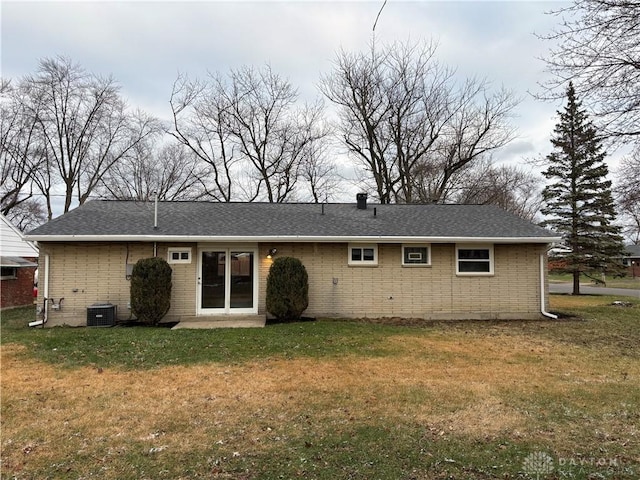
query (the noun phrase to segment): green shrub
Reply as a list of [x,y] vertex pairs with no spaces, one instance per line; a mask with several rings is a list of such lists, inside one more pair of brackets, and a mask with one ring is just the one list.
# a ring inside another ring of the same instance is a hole
[[163,258],[154,257],[140,260],[135,264],[132,271],[130,288],[131,308],[133,313],[140,322],[152,325],[157,324],[166,314],[169,310],[172,284],[171,279],[172,269]]
[[304,311],[308,306],[308,275],[306,269],[299,259],[291,257],[282,257],[275,259],[271,267],[267,278],[266,305],[267,311],[273,315],[278,319],[284,321],[289,321],[299,319]]

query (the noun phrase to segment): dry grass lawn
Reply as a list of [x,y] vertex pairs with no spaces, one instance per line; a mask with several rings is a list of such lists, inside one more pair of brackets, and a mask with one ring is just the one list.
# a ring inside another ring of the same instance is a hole
[[[447,477],[447,462],[454,464],[456,459],[438,458],[444,452],[474,448],[507,449],[513,457],[539,448],[560,457],[593,456],[616,460],[614,478],[634,478],[640,458],[639,406],[640,363],[637,356],[611,356],[602,351],[556,341],[547,335],[532,335],[530,327],[521,333],[507,324],[494,324],[484,333],[475,326],[426,330],[411,328],[386,340],[397,354],[382,357],[270,358],[234,364],[214,363],[131,371],[99,367],[61,368],[24,356],[24,346],[12,343],[1,346],[2,420],[2,478],[273,478],[263,459],[275,455],[277,462],[298,464],[282,477],[322,478],[322,468],[337,468],[320,453],[343,438],[359,440],[363,449],[369,448],[363,428],[389,429],[393,438],[411,437],[407,448],[423,450],[423,458],[395,478],[510,478],[519,478],[520,457],[492,472],[477,469]],[[347,471],[343,478],[368,478]],[[540,321],[540,329],[554,328],[553,324]],[[304,450],[316,453],[302,461]],[[573,308],[573,300],[566,299],[566,307]]]

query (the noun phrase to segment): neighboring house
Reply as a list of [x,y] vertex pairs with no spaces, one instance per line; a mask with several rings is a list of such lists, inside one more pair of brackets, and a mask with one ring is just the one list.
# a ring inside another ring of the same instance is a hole
[[622,259],[622,263],[628,268],[628,272],[633,278],[640,277],[640,245],[625,245],[626,255]]
[[33,304],[34,298],[34,275],[37,267],[38,251],[32,244],[24,240],[22,233],[10,223],[8,219],[0,214],[0,257],[1,262],[0,271],[0,308],[6,308]]
[[41,254],[40,293],[56,302],[64,298],[60,309],[51,312],[47,325],[86,325],[88,307],[99,302],[115,304],[120,319],[128,317],[130,277],[133,265],[141,258],[157,256],[167,259],[173,270],[171,308],[165,320],[177,321],[209,316],[265,315],[266,280],[273,255],[299,257],[309,274],[309,305],[305,316],[354,317],[411,317],[429,319],[534,319],[543,316],[547,294],[546,253],[550,244],[561,239],[548,231],[496,207],[472,205],[367,205],[365,196],[359,196],[357,204],[303,204],[160,202],[154,214],[154,204],[123,201],[92,201],[30,232],[26,238],[38,242]]

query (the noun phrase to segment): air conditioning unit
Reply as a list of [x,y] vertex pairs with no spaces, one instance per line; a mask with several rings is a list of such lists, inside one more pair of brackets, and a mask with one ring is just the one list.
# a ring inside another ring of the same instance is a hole
[[102,327],[110,327],[115,325],[117,316],[117,306],[109,303],[98,303],[87,307],[87,326]]

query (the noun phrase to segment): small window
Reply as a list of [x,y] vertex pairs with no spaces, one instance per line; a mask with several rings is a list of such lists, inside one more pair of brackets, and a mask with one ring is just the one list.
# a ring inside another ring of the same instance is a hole
[[191,248],[168,248],[168,263],[173,264],[177,264],[181,263],[183,264],[187,264],[191,263]]
[[431,264],[430,255],[430,249],[429,245],[403,245],[402,250],[402,257],[403,255],[402,264],[404,266],[423,266]]
[[378,265],[378,250],[377,245],[360,245],[354,244],[349,246],[349,250],[348,265]]
[[493,264],[493,246],[487,246],[456,246],[457,268],[456,274],[461,275],[493,275],[494,271]]
[[1,267],[0,276],[2,280],[16,279],[17,277],[17,268],[15,267]]

